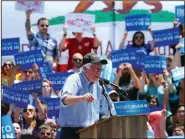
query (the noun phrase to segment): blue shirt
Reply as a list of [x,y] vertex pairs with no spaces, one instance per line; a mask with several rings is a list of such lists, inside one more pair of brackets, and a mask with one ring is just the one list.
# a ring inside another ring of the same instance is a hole
[[30,44],[30,50],[41,50],[45,58],[45,56],[50,56],[54,58],[55,59],[56,59],[58,54],[57,53],[57,41],[48,34],[48,37],[46,38],[44,38],[42,34],[39,32],[35,34],[33,31],[31,35],[27,35],[28,40]]
[[[65,82],[62,90],[60,111],[59,120],[60,118],[60,126],[63,127],[86,127],[91,125],[95,123],[99,120],[99,114],[101,113],[107,116],[111,115],[109,114],[107,102],[105,98],[102,94],[102,89],[98,82],[92,83],[89,82],[86,77],[83,71],[81,71],[81,72],[70,75]],[[84,102],[86,101],[81,102],[68,106],[63,103],[64,98],[69,95],[77,96],[81,96],[87,93],[91,93],[94,97],[96,99],[92,102]]]

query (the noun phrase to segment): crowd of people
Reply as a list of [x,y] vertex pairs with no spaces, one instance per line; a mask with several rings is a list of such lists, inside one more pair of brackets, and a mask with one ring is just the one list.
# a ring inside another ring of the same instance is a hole
[[[60,110],[57,118],[53,119],[48,118],[48,108],[44,101],[40,100],[37,91],[31,94],[36,103],[36,107],[29,105],[25,108],[18,107],[14,104],[7,104],[6,102],[2,102],[2,116],[11,115],[14,129],[16,134],[16,138],[69,138],[79,138],[77,131],[85,127],[87,127],[99,121],[101,117],[108,117],[114,115],[111,110],[113,106],[113,102],[127,101],[117,88],[106,86],[105,90],[103,90],[98,80],[102,77],[106,64],[111,63],[110,52],[105,59],[101,59],[96,53],[100,45],[100,40],[95,32],[95,27],[92,28],[93,33],[93,37],[84,37],[83,33],[73,32],[75,38],[67,38],[67,29],[64,25],[63,29],[64,33],[60,43],[58,44],[56,40],[50,36],[48,32],[49,24],[48,20],[44,18],[39,19],[37,24],[38,30],[36,34],[32,31],[30,21],[31,15],[31,11],[26,11],[26,21],[25,25],[27,37],[29,42],[30,50],[41,50],[45,60],[50,61],[54,72],[58,72],[57,68],[59,57],[59,53],[68,49],[69,50],[68,69],[66,72],[72,72],[74,73],[67,78],[60,92],[53,89],[52,84],[49,80],[43,78],[42,85],[42,92],[41,97],[60,98]],[[149,107],[163,106],[163,110],[153,112],[147,115],[148,118],[146,130],[152,132],[155,138],[167,138],[170,136],[184,136],[184,118],[185,114],[184,103],[184,79],[174,81],[171,74],[171,70],[185,66],[184,65],[184,53],[178,53],[178,49],[184,46],[180,43],[173,46],[168,46],[173,49],[173,55],[166,56],[167,62],[166,68],[162,74],[147,74],[144,69],[138,70],[134,70],[132,63],[124,63],[120,64],[116,71],[112,70],[110,80],[117,85],[124,89],[128,95],[129,101],[140,100],[146,100]],[[6,60],[3,64],[1,73],[2,85],[11,86],[18,81],[20,82],[34,80],[38,80],[42,79],[38,72],[39,66],[35,62],[31,68],[23,71],[19,69],[19,65],[15,65],[11,60]],[[153,51],[155,55],[159,55],[154,39],[148,43],[145,42],[145,34],[141,31],[136,31],[131,41],[131,45],[124,45],[127,37],[127,31],[125,31],[123,38],[120,42],[119,49],[135,48],[141,50],[141,55],[149,55]],[[174,27],[179,27],[180,31],[180,38],[184,39],[184,24],[179,24],[175,19],[174,23]],[[152,30],[150,26],[148,31],[152,34]],[[105,96],[107,96],[108,102],[107,101]],[[104,95],[103,91],[107,93]]]

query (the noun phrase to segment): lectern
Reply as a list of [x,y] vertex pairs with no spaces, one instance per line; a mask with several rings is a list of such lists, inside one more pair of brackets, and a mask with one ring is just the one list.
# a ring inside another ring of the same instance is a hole
[[110,119],[103,120],[86,128],[79,130],[80,138],[147,138],[147,116],[145,115],[135,115],[133,116],[115,116],[108,118]]

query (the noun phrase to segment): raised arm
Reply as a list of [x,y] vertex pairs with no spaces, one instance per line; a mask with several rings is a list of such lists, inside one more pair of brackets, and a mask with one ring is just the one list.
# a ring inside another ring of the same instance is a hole
[[125,29],[124,34],[124,35],[119,46],[119,50],[120,49],[124,48],[126,37],[127,39],[127,31]]
[[59,44],[59,51],[61,52],[66,50],[67,48],[66,40],[67,32],[67,28],[64,24],[63,29],[63,31],[64,33],[62,38]]
[[29,11],[26,11],[26,20],[25,24],[26,32],[27,35],[31,35],[32,34],[31,29],[31,25],[30,18],[31,12],[32,14],[31,10],[27,10]]

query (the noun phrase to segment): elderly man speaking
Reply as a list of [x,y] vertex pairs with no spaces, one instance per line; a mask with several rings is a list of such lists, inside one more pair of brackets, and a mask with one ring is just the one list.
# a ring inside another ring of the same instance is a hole
[[107,60],[103,59],[102,61],[96,54],[92,53],[89,53],[84,56],[83,60],[84,64],[82,68],[81,72],[70,75],[66,80],[62,90],[61,91],[62,95],[61,97],[60,118],[60,125],[62,129],[61,139],[62,138],[79,138],[79,134],[75,133],[81,129],[89,126],[95,123],[99,120],[99,117],[100,113],[106,115],[106,116],[110,116],[110,114],[108,108],[108,103],[107,103],[105,98],[102,94],[102,89],[99,83],[99,80],[102,69],[102,65],[107,64]]

